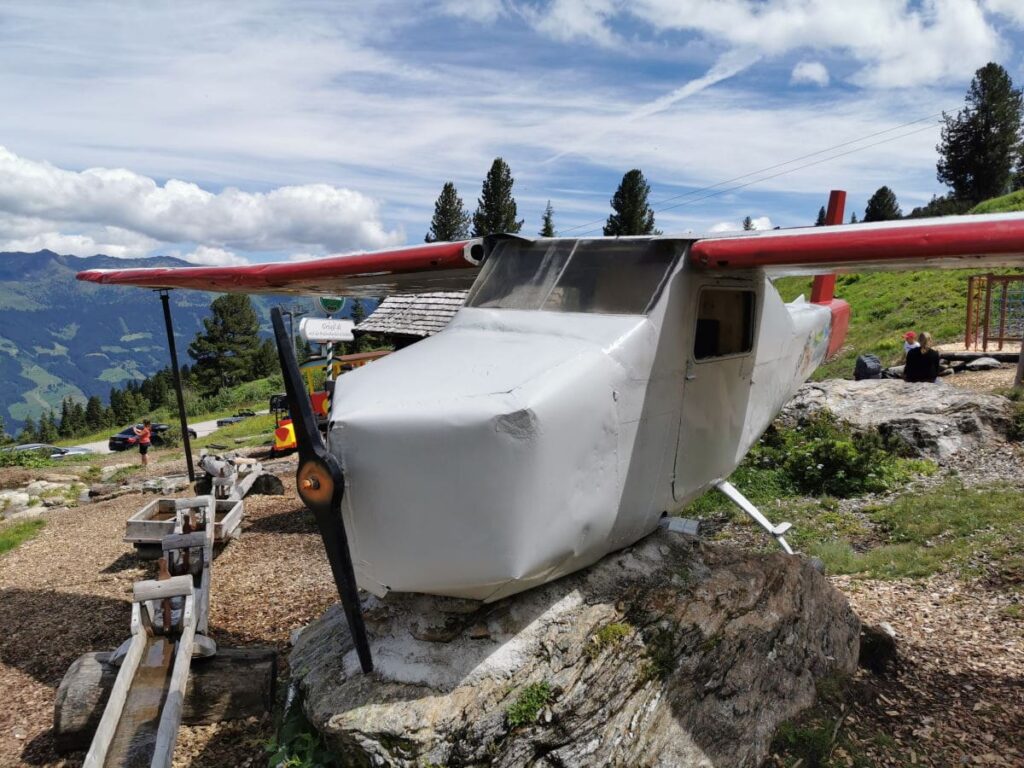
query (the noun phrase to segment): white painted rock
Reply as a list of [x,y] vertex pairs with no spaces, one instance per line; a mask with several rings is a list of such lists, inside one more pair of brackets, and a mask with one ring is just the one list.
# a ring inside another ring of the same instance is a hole
[[[585,571],[489,605],[426,596],[390,595],[385,601],[367,600],[366,617],[377,671],[362,675],[339,604],[299,634],[291,658],[292,675],[303,691],[306,713],[346,766],[562,766],[640,765],[679,768],[760,766],[777,726],[814,703],[816,678],[854,671],[858,650],[859,622],[845,599],[808,561],[780,554],[758,555],[723,546],[696,545],[690,538],[660,531],[632,548],[610,555]],[[548,692],[542,704],[514,716],[516,703],[530,684]]]
[[941,383],[907,383],[900,380],[870,380],[858,381],[833,379],[803,385],[779,416],[785,422],[799,422],[822,410],[827,410],[856,428],[876,430],[884,436],[896,438],[917,455],[943,459],[960,452],[973,450],[996,440],[1004,440],[1013,418],[1013,406],[1005,397],[980,394]]

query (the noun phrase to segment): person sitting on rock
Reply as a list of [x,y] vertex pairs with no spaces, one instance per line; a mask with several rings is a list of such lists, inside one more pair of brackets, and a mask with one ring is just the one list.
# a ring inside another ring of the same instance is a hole
[[904,380],[911,383],[918,382],[934,383],[938,376],[940,365],[939,354],[932,346],[932,336],[925,331],[917,335],[919,346],[911,349],[907,352],[904,370]]

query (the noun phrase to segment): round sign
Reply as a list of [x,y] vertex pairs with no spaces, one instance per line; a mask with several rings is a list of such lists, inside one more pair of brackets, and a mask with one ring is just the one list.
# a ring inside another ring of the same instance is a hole
[[318,298],[319,307],[327,314],[332,315],[340,311],[345,307],[346,299],[342,297],[328,297],[322,296]]

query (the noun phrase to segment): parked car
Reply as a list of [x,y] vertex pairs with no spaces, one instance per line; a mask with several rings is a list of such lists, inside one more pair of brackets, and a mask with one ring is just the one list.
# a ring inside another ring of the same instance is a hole
[[[120,432],[110,437],[108,443],[109,451],[125,451],[138,444],[138,437],[135,433],[135,428],[142,429],[142,423],[127,427]],[[165,443],[163,436],[171,426],[163,423],[153,423],[151,427],[151,445],[159,446]],[[197,434],[194,429],[188,428],[189,438],[196,438]]]
[[245,419],[256,415],[254,411],[250,410],[241,410],[234,415],[229,417],[224,417],[216,421],[217,426],[220,427],[227,426],[241,421]]
[[6,451],[29,451],[38,452],[43,455],[47,455],[52,459],[58,459],[70,456],[92,454],[92,450],[80,446],[70,447],[63,447],[40,443],[29,443],[2,449]]

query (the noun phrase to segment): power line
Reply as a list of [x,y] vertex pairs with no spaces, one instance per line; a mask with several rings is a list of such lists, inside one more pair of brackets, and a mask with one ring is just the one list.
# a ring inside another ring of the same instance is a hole
[[[938,112],[899,125],[856,138],[836,145],[753,171],[720,182],[666,198],[659,201],[652,206],[653,212],[658,213],[701,201],[722,194],[740,189],[793,172],[816,165],[866,149],[903,138],[933,128],[932,123],[924,127],[827,157],[817,161],[792,168],[691,200],[664,207],[665,202],[689,197],[713,190],[736,181],[760,174],[849,146],[926,121],[931,121],[944,113]],[[602,219],[577,225],[561,230],[560,234],[586,228],[581,234],[589,234],[597,224],[603,225],[606,220]]]

